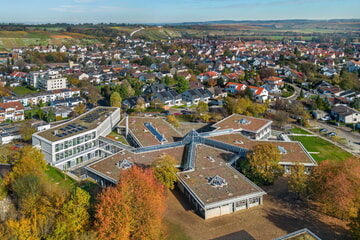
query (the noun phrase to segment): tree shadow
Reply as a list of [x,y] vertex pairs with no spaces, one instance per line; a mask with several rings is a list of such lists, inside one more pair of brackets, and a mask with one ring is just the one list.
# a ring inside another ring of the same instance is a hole
[[236,239],[247,240],[257,240],[252,236],[247,232],[248,231],[242,230],[237,232],[236,232],[222,236],[217,238],[211,239],[212,240],[232,240]]

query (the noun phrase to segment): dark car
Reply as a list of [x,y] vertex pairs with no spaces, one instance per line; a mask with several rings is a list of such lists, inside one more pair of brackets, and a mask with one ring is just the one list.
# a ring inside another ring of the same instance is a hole
[[165,115],[170,115],[170,112],[166,110],[167,111],[160,112]]
[[324,133],[328,132],[328,129],[324,128],[322,128],[318,131]]

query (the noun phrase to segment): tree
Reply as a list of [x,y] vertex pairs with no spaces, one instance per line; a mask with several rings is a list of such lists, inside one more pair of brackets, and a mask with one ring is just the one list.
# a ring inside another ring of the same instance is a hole
[[78,187],[76,187],[71,194],[69,200],[63,205],[61,209],[61,213],[56,220],[55,229],[51,235],[48,239],[61,240],[74,239],[76,235],[89,229],[90,221],[90,216],[88,212],[90,205],[90,194]]
[[181,76],[177,78],[177,83],[175,89],[179,94],[184,92],[190,88],[189,81],[185,79],[187,78]]
[[289,114],[288,113],[284,111],[278,110],[274,115],[274,120],[281,129],[284,125],[289,124],[290,120]]
[[152,169],[142,169],[135,165],[129,169],[121,171],[119,182],[115,187],[108,187],[98,196],[98,202],[96,206],[95,225],[100,239],[159,239],[161,232],[161,225],[163,213],[165,209],[164,202],[164,188],[155,178]]
[[121,107],[122,100],[119,93],[117,92],[113,92],[110,97],[110,106],[113,107]]
[[137,103],[135,107],[135,110],[139,112],[143,112],[144,111],[146,107],[145,106],[145,102],[143,98],[141,97],[140,96],[137,100]]
[[353,217],[350,219],[350,223],[348,225],[350,229],[350,232],[354,240],[355,239],[360,239],[360,208],[358,208],[357,217]]
[[85,104],[81,103],[79,105],[75,106],[73,111],[75,116],[81,115],[81,114],[85,113],[86,109],[86,108]]
[[180,124],[177,118],[173,115],[168,115],[167,117],[167,121],[175,127],[176,127],[176,128],[180,126]]
[[51,122],[55,120],[55,115],[52,107],[50,107],[50,108],[46,115],[46,120],[49,122]]
[[295,165],[291,166],[291,174],[289,178],[288,185],[289,183],[289,191],[297,194],[300,198],[304,198],[306,196],[307,186],[307,180],[308,176],[305,172],[305,166],[302,164],[298,164],[296,163]]
[[254,95],[250,87],[247,87],[244,92],[244,97],[249,98],[247,99],[253,100],[254,99]]
[[170,189],[174,189],[174,184],[177,180],[177,178],[176,174],[179,170],[175,167],[177,163],[173,157],[167,154],[165,154],[158,156],[158,158],[153,162],[152,166],[154,173],[154,175],[159,182],[160,182],[166,187]]
[[196,108],[196,112],[200,114],[204,114],[208,112],[209,108],[208,109],[208,104],[202,101],[200,101],[197,106]]
[[326,160],[321,162],[318,166],[314,168],[309,178],[308,185],[309,197],[314,200],[320,203],[320,209],[324,212],[345,220],[357,216],[357,212],[360,205],[360,158],[352,158],[344,161],[337,162]]
[[144,56],[141,62],[141,65],[144,65],[150,67],[150,66],[153,62],[151,58],[147,56]]
[[15,159],[13,165],[12,171],[6,176],[5,181],[6,185],[9,185],[17,178],[28,175],[30,173],[31,173],[38,176],[42,176],[43,172],[46,168],[46,163],[44,160],[43,155],[40,150],[36,149],[31,146],[24,146],[20,151],[16,153]]
[[21,135],[23,140],[27,142],[31,140],[32,138],[32,134],[36,132],[36,129],[33,127],[32,127],[30,122],[28,121],[24,121],[20,124],[19,131]]
[[261,143],[263,144],[258,144],[253,147],[253,149],[248,152],[246,156],[248,160],[250,166],[250,170],[252,174],[255,178],[257,183],[269,184],[273,183],[277,178],[283,174],[283,167],[279,164],[280,160],[280,152],[278,148],[274,145],[270,143]]
[[272,68],[262,68],[259,70],[259,74],[261,79],[268,78],[272,76],[275,76],[276,74],[274,69]]

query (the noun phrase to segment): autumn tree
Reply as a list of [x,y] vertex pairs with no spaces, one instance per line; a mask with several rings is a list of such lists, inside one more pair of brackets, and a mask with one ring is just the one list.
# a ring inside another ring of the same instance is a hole
[[172,125],[177,128],[178,127],[180,126],[179,120],[173,115],[168,115],[167,117],[167,121]]
[[141,112],[145,111],[146,107],[145,106],[145,102],[143,98],[141,97],[140,96],[137,100],[137,105],[136,103],[135,109],[137,112]]
[[96,210],[95,219],[96,217],[95,225],[100,239],[159,239],[161,232],[161,225],[163,213],[165,209],[164,200],[164,191],[163,187],[155,178],[152,169],[142,169],[136,166],[134,166],[129,169],[121,171],[121,176],[118,184],[114,187],[108,187],[99,195],[97,204],[95,208]]
[[280,160],[280,152],[278,148],[274,145],[270,143],[262,143],[254,146],[253,149],[248,152],[246,156],[249,164],[249,169],[251,177],[256,183],[261,184],[272,184],[277,178],[283,174],[283,167],[279,164]]
[[177,178],[176,173],[179,171],[176,167],[176,163],[175,158],[167,154],[163,154],[163,155],[158,156],[156,160],[153,162],[152,166],[154,173],[154,174],[158,181],[162,183],[164,186],[170,189],[174,189],[174,184],[177,180]]
[[290,122],[290,117],[288,113],[284,111],[278,110],[280,111],[276,111],[276,113],[274,115],[273,119],[277,124],[281,129],[284,125],[291,123]]
[[263,68],[259,70],[259,74],[261,79],[268,78],[272,76],[275,76],[276,74],[274,69],[272,68]]
[[61,209],[61,214],[57,217],[54,230],[47,239],[60,240],[75,239],[75,235],[76,236],[84,232],[89,229],[90,223],[90,216],[88,212],[90,205],[90,194],[78,187],[76,187],[71,194],[69,200],[65,203],[63,205]]
[[75,117],[76,116],[80,115],[84,113],[85,113],[86,109],[86,105],[82,103],[78,104],[80,105],[75,106],[73,112]]
[[308,176],[305,172],[305,166],[302,164],[298,164],[298,163],[292,166],[291,167],[291,174],[289,177],[288,185],[289,187],[289,191],[297,194],[300,198],[304,198],[306,196],[307,186],[307,182]]
[[348,225],[350,229],[351,237],[352,235],[353,239],[360,239],[360,208],[358,208],[357,215],[356,217],[352,217]]
[[314,168],[308,182],[309,193],[309,197],[321,204],[320,209],[325,213],[330,214],[339,218],[347,220],[352,217],[356,217],[358,209],[360,206],[360,162],[359,158],[352,158],[347,160],[338,162],[326,160],[321,162],[318,166]]
[[267,109],[267,108],[266,104],[254,103],[249,99],[247,98],[235,98],[227,97],[224,102],[225,106],[229,113],[230,114],[236,113],[239,114],[258,117],[265,113]]
[[110,106],[113,107],[121,107],[122,100],[119,93],[117,92],[113,92],[110,97]]

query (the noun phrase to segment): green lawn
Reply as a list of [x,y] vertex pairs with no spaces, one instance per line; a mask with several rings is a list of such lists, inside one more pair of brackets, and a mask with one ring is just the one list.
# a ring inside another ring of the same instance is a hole
[[110,139],[117,141],[118,141],[124,144],[128,145],[128,143],[123,135],[121,135],[113,131],[106,137],[112,138]]
[[54,183],[58,184],[66,188],[71,189],[75,186],[77,182],[73,179],[66,175],[60,170],[56,168],[49,165],[48,164],[47,169],[45,172],[49,178],[50,181]]
[[291,133],[298,134],[306,134],[313,135],[312,133],[305,130],[301,128],[294,128],[290,130]]
[[19,87],[15,87],[13,90],[14,93],[18,95],[23,95],[31,93],[38,92],[30,89],[26,86],[17,86]]
[[311,154],[312,156],[318,163],[324,160],[341,161],[345,160],[353,156],[349,153],[340,148],[341,147],[336,146],[329,142],[318,137],[312,136],[289,136],[291,140],[297,141],[301,142],[306,149],[310,152],[319,152],[319,154]]

